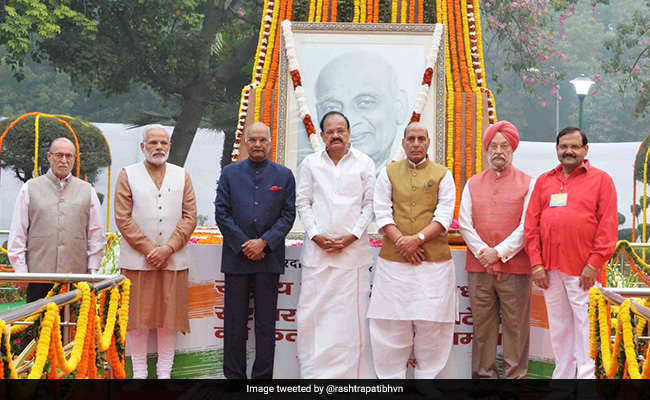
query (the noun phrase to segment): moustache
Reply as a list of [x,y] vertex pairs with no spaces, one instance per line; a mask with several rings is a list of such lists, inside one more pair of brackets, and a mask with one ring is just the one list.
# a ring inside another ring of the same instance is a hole
[[500,155],[496,155],[491,158],[492,162],[493,161],[497,159],[500,159],[505,161],[507,159],[504,156]]
[[331,141],[331,143],[337,142],[341,142],[342,144],[342,139],[338,138],[333,138]]
[[567,154],[563,155],[563,158],[571,158],[575,159],[577,157],[574,155],[570,154]]

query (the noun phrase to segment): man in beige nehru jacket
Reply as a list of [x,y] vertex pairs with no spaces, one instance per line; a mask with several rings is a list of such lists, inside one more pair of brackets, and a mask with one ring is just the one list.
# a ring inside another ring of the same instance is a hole
[[466,269],[468,273],[469,294],[473,320],[472,365],[472,378],[499,379],[496,356],[499,333],[499,321],[501,320],[503,344],[503,379],[518,379],[526,377],[528,365],[530,321],[531,271],[529,258],[524,250],[524,216],[534,185],[533,179],[512,165],[513,155],[519,144],[519,132],[509,121],[501,121],[486,130],[483,137],[483,150],[487,152],[489,168],[469,179],[463,191],[459,217],[460,230],[469,250],[466,256]]
[[123,237],[120,258],[121,271],[132,283],[129,313],[128,338],[132,353],[133,379],[145,379],[147,375],[147,341],[150,330],[156,329],[158,350],[157,379],[169,379],[173,364],[177,332],[190,332],[188,313],[188,269],[191,263],[188,242],[197,222],[197,214],[195,196],[189,174],[180,167],[166,163],[171,145],[169,135],[162,125],[149,125],[143,129],[143,139],[139,146],[147,158],[144,162],[131,165],[123,169],[118,178],[115,199],[115,221]]
[[[8,256],[13,269],[19,273],[76,273],[97,272],[103,256],[104,236],[104,226],[99,199],[95,191],[90,184],[73,176],[71,172],[76,158],[76,147],[70,140],[62,137],[52,141],[47,157],[51,167],[46,174],[30,180],[23,185],[16,200],[8,242]],[[27,288],[27,303],[45,297],[52,284],[20,283],[16,286],[22,289]]]

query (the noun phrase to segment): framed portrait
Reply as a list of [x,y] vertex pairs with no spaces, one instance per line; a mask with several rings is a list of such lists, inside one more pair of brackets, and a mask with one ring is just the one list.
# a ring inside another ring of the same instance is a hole
[[[431,46],[435,25],[324,23],[292,22],[294,44],[307,104],[320,141],[319,120],[329,111],[340,111],[350,120],[350,144],[374,159],[377,174],[392,161],[401,145],[404,130],[415,108],[425,69],[427,55]],[[292,169],[299,183],[300,177],[300,165],[303,159],[313,151],[301,119],[289,71],[285,46],[283,37],[280,64],[276,161]],[[444,39],[437,43],[439,49],[431,86],[420,122],[427,127],[431,140],[429,158],[444,165],[445,155],[445,46]],[[292,232],[302,232],[299,221]]]

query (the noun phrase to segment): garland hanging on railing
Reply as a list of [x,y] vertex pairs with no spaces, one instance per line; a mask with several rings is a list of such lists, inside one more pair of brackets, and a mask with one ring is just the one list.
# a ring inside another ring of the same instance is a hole
[[632,258],[632,262],[630,264],[633,270],[636,274],[646,285],[650,285],[650,267],[634,250],[629,242],[624,240],[618,242],[615,249],[614,254],[607,263],[607,268],[611,268],[614,261],[622,252],[626,254]]
[[[589,306],[590,328],[590,355],[596,364],[596,378],[624,378],[626,374],[633,379],[650,379],[650,364],[648,360],[650,356],[650,346],[647,346],[643,368],[640,372],[634,335],[634,325],[633,314],[637,315],[639,320],[645,319],[638,314],[633,303],[628,299],[621,304],[617,320],[617,326],[614,344],[611,343],[611,322],[609,318],[610,313],[605,298],[597,287],[593,287],[589,293],[590,302]],[[621,353],[621,342],[623,352]]]
[[[100,310],[97,306],[95,289],[85,282],[81,282],[76,285],[81,292],[75,301],[81,300],[79,311],[77,315],[76,325],[70,358],[66,359],[59,326],[60,322],[60,308],[54,303],[47,303],[35,317],[30,317],[25,320],[37,323],[41,317],[38,339],[35,351],[34,362],[27,378],[38,379],[42,377],[45,366],[49,361],[50,369],[47,374],[49,378],[58,378],[57,370],[64,374],[75,374],[75,378],[97,378],[97,350],[107,353],[116,378],[125,379],[124,358],[124,350],[126,343],[126,327],[128,323],[128,303],[130,296],[130,281],[126,278],[119,286],[112,289],[105,322],[98,316]],[[0,361],[12,360],[11,347],[2,347],[2,354]],[[5,377],[8,368],[14,368],[13,363],[0,365],[0,369]],[[60,290],[61,285],[56,285],[47,296],[50,297]],[[5,322],[0,320],[0,330],[6,330]],[[16,332],[24,330],[24,324]],[[17,377],[14,369],[11,377]],[[120,341],[117,347],[116,337]]]

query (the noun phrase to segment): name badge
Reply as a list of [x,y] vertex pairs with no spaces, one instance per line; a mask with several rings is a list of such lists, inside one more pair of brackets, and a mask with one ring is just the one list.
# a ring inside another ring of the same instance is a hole
[[551,196],[550,203],[550,207],[562,207],[567,205],[567,203],[568,193],[557,193],[559,194],[554,194]]

